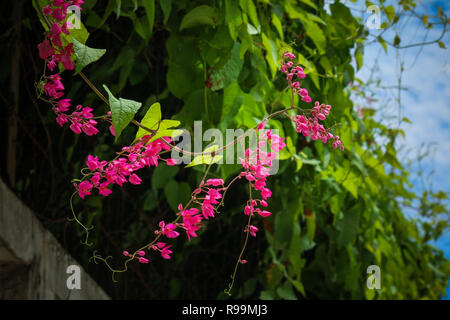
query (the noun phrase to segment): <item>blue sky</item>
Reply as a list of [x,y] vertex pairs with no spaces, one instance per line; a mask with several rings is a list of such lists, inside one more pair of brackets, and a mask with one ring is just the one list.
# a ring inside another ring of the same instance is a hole
[[[433,190],[442,190],[450,195],[450,181],[447,176],[450,171],[450,49],[450,33],[447,33],[442,40],[448,49],[442,50],[437,44],[400,50],[389,47],[387,55],[377,42],[365,48],[363,67],[357,72],[356,76],[365,82],[369,79],[374,67],[378,66],[375,77],[382,80],[381,85],[388,87],[398,85],[401,63],[403,63],[402,85],[406,90],[401,91],[400,115],[411,120],[412,124],[403,123],[399,126],[405,131],[406,138],[399,142],[402,162],[406,164],[408,160],[416,158],[418,150],[425,151],[425,145],[430,145],[430,155],[422,160],[421,168],[424,173],[425,185],[432,185]],[[437,39],[441,33],[442,28],[434,28],[427,31],[422,26],[419,19],[405,17],[397,28],[401,36],[401,41],[400,45],[404,45]],[[385,104],[391,106],[383,111],[383,115],[391,115],[396,118],[386,122],[393,127],[398,127],[398,89],[380,89],[380,105]],[[447,16],[450,16],[450,2],[442,1],[416,1],[418,12],[422,14],[435,14],[439,3]],[[365,12],[365,1],[354,3],[347,1],[341,1],[355,10],[353,12],[365,21],[372,14]],[[450,233],[447,233],[434,244],[443,251],[450,260]],[[425,188],[422,179],[417,176],[411,176],[415,191],[420,192]],[[392,42],[396,31],[388,31],[382,37]],[[371,34],[377,36],[382,30],[372,30]],[[447,290],[447,300],[450,296],[450,284]],[[388,18],[381,16],[381,23]],[[395,4],[395,1],[387,1],[387,4]],[[412,169],[418,169],[418,165],[414,165]],[[450,200],[445,203],[450,207]],[[413,217],[413,212],[407,212]]]

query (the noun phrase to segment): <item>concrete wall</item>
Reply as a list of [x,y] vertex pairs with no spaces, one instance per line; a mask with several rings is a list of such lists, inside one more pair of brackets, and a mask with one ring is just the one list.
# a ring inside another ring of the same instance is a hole
[[66,272],[69,265],[79,265],[61,246],[51,233],[44,228],[30,209],[23,204],[7,187],[0,179],[0,299],[110,299],[96,283],[81,267],[80,278],[81,289],[68,289],[67,280],[71,275]]

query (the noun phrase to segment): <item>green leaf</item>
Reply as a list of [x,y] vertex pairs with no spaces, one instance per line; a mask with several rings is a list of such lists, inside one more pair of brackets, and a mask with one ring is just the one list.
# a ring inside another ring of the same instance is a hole
[[180,125],[180,122],[176,120],[167,120],[165,119],[161,121],[158,131],[148,142],[149,143],[160,138],[165,137],[175,138],[175,137],[180,135],[184,132],[182,130],[170,129],[168,128],[171,128],[176,127]]
[[66,21],[70,22],[71,24],[75,26],[80,26],[76,28],[69,29],[71,35],[61,34],[63,41],[67,43],[65,45],[72,42],[72,38],[76,39],[78,41],[83,44],[85,44],[89,36],[89,33],[82,22],[80,21],[75,13],[71,13],[67,15]]
[[254,2],[253,4],[253,0],[240,0],[240,5],[243,11],[243,12],[247,13],[250,18],[251,21],[255,27],[258,27],[259,25],[258,17],[256,8]]
[[181,22],[180,27],[180,32],[181,30],[201,25],[209,25],[214,26],[217,22],[217,15],[215,9],[210,6],[206,5],[200,5],[189,12],[184,16]]
[[279,212],[279,213],[275,215],[274,222],[274,238],[276,242],[282,245],[285,245],[290,244],[292,235],[292,216],[286,211],[282,212]]
[[296,280],[291,280],[291,282],[297,290],[299,292],[304,296],[306,296],[303,284],[300,281]]
[[387,53],[387,45],[384,39],[380,36],[377,37],[379,43],[381,44],[385,52]]
[[166,24],[170,15],[172,7],[172,0],[160,0],[160,5],[163,12],[164,18],[163,22]]
[[355,52],[355,57],[357,64],[357,70],[360,70],[362,66],[363,62],[363,55],[362,48],[358,46]]
[[410,121],[411,120],[406,117],[403,117],[402,120],[402,122],[409,123],[407,124],[412,124],[412,122]]
[[264,300],[274,300],[275,298],[274,294],[273,292],[268,290],[265,290],[260,292],[260,296],[259,299]]
[[313,82],[318,89],[320,88],[319,80],[316,67],[313,63],[305,58],[302,54],[298,53],[297,54],[299,63],[303,66],[306,74],[310,76]]
[[[174,120],[161,120],[161,111],[160,104],[157,102],[151,105],[144,117],[141,121],[142,126],[146,127],[148,129],[152,130],[157,131],[148,142],[149,143],[155,140],[165,136],[172,137],[182,134],[182,130],[169,129],[180,125],[180,121]],[[146,130],[140,127],[137,132],[134,141],[136,141],[143,137],[143,136],[152,134]]]
[[187,167],[191,167],[196,165],[207,164],[207,165],[216,163],[221,160],[223,156],[222,155],[218,155],[212,156],[212,152],[218,150],[219,146],[215,144],[209,147],[204,150],[202,155],[196,156],[191,163],[186,166]]
[[283,39],[284,41],[284,36],[281,22],[277,15],[276,14],[272,14],[271,17],[272,23],[275,28],[277,31],[282,41]]
[[445,44],[441,41],[438,42],[440,48],[445,49],[446,49],[446,48]]
[[312,216],[306,216],[307,232],[307,236],[309,241],[312,242],[314,238],[315,234],[316,226],[316,221],[314,213]]
[[317,6],[310,0],[301,0],[301,2],[306,4],[312,8],[316,10],[317,10]]
[[239,77],[243,64],[243,59],[239,57],[240,46],[239,42],[235,42],[229,54],[229,58],[219,67],[214,69],[211,73],[211,79],[212,85],[211,90],[216,91],[226,87]]
[[168,202],[172,210],[177,211],[178,204],[182,203],[184,206],[189,200],[191,192],[189,185],[185,182],[178,183],[178,182],[174,180],[170,180],[164,187],[164,192]]
[[116,141],[124,129],[128,126],[129,122],[133,119],[137,111],[138,111],[142,104],[138,102],[131,100],[121,98],[119,99],[115,98],[106,85],[103,85],[104,89],[107,91],[109,99],[109,104],[111,109],[111,113],[113,125],[116,134],[115,141]]
[[398,46],[400,44],[401,40],[399,36],[397,34],[394,38],[394,46]]
[[303,160],[302,158],[297,156],[298,155],[294,155],[294,156],[296,163],[296,167],[295,171],[298,172],[303,166]]
[[[159,128],[159,124],[161,120],[161,111],[160,104],[161,103],[157,102],[153,104],[152,104],[141,121],[141,124],[147,128],[152,130],[156,130]],[[135,141],[139,139],[145,135],[149,134],[149,132],[142,128],[139,128],[135,138]]]
[[41,10],[40,9],[49,4],[49,0],[33,0],[32,3],[32,4],[36,11],[40,21],[45,31],[49,31],[49,27],[45,21],[43,17],[43,14]]
[[262,33],[262,40],[264,47],[266,50],[266,60],[268,63],[271,73],[272,80],[273,79],[276,73],[278,68],[277,65],[277,58],[278,60],[277,53],[277,48],[275,43],[264,34],[266,33]]
[[357,204],[351,209],[344,212],[344,218],[337,223],[337,229],[340,231],[338,237],[338,243],[340,247],[344,247],[350,242],[354,239],[357,233],[359,222],[359,214],[361,211],[361,206]]
[[277,293],[280,297],[280,298],[288,300],[297,300],[297,298],[294,292],[291,284],[289,281],[285,281],[283,285],[277,288]]
[[97,49],[91,48],[81,43],[74,38],[72,38],[73,42],[73,47],[75,54],[77,58],[75,69],[75,74],[77,74],[85,67],[89,64],[98,60],[106,53],[106,49]]
[[390,5],[384,9],[386,14],[389,21],[392,22],[395,15],[395,10],[394,6]]
[[163,188],[163,187],[168,183],[166,182],[171,180],[175,177],[178,172],[180,168],[177,166],[158,165],[160,166],[156,167],[153,173],[152,178],[152,188],[156,190],[157,189]]
[[144,0],[146,1],[142,1],[142,6],[144,6],[145,11],[147,20],[147,24],[145,25],[146,31],[146,36],[145,40],[149,40],[151,37],[153,30],[155,15],[155,0]]
[[157,196],[156,196],[154,191],[149,189],[145,194],[143,201],[143,210],[148,211],[150,211],[157,207],[158,201]]
[[322,30],[319,26],[319,25],[314,22],[310,20],[306,20],[301,22],[304,26],[307,34],[312,40],[316,46],[319,52],[319,54],[323,54],[325,53],[326,43],[326,39],[324,34]]

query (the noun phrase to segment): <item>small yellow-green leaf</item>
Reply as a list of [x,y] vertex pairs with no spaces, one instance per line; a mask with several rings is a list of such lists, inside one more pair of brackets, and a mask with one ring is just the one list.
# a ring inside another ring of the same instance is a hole
[[214,145],[209,147],[204,150],[202,155],[197,156],[193,159],[191,163],[186,166],[187,167],[191,167],[196,165],[207,164],[207,165],[216,163],[222,159],[224,157],[221,155],[215,155],[214,153],[214,158],[212,153],[217,150],[218,150],[219,146],[218,145]]

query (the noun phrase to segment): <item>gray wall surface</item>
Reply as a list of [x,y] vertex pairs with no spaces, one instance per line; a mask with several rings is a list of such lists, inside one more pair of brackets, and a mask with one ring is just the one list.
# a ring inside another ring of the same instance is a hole
[[77,262],[66,252],[50,232],[44,228],[29,208],[25,206],[19,198],[8,189],[4,182],[0,180],[0,299],[44,299],[48,300],[59,299],[89,299],[101,300],[110,299],[91,277],[80,267],[80,289],[68,289],[67,281],[73,274],[66,271],[70,265],[80,266]]

